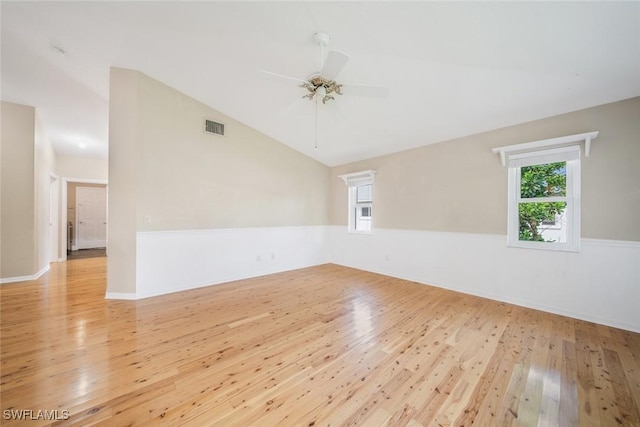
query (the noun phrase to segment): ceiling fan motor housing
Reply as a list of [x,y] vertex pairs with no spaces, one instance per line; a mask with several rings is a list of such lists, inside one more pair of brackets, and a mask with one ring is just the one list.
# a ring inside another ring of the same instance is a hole
[[317,95],[322,97],[322,102],[325,103],[330,100],[336,99],[329,94],[334,93],[341,95],[341,85],[332,80],[325,79],[319,75],[315,75],[310,78],[300,86],[305,88],[310,92],[302,98],[313,99]]
[[331,40],[330,35],[324,32],[318,32],[314,34],[313,38],[316,43],[321,46],[328,46]]

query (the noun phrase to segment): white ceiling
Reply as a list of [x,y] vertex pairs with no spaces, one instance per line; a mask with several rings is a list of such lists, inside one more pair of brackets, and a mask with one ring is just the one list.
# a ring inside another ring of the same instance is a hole
[[[2,100],[36,106],[59,154],[107,157],[108,125],[109,66],[137,69],[282,142],[326,164],[335,165],[428,144],[640,95],[640,2],[277,2],[1,2]],[[295,84],[266,79],[258,69],[303,78],[319,68],[319,49],[311,39],[316,31],[326,31],[333,37],[329,48],[343,51],[351,57],[338,79],[339,83],[387,86],[391,95],[385,99],[343,96],[319,108],[319,150],[314,150],[314,103],[300,98],[306,92]],[[62,48],[67,54],[57,53],[51,46]]]

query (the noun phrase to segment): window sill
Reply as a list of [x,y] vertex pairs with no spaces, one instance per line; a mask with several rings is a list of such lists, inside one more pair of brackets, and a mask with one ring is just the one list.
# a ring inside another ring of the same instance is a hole
[[520,249],[530,249],[546,251],[552,251],[569,252],[576,253],[580,252],[578,245],[561,244],[556,244],[548,242],[541,242],[519,241],[516,243],[512,242],[508,243],[507,247],[511,248]]
[[359,230],[355,230],[349,229],[347,230],[349,234],[369,235],[373,234],[372,229],[371,231]]

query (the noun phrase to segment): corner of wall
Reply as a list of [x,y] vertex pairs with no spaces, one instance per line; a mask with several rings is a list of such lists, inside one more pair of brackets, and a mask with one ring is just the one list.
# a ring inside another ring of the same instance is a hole
[[138,158],[138,98],[139,72],[118,68],[112,68],[110,74],[109,135],[109,161],[108,214],[109,220],[108,235],[109,255],[107,261],[107,294],[136,294],[136,219],[137,175],[136,169]]

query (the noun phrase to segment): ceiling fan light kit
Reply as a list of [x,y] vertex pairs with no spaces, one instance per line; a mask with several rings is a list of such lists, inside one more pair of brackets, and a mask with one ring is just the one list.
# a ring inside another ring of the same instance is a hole
[[338,84],[334,81],[325,79],[319,75],[316,75],[311,77],[299,86],[305,88],[310,92],[302,97],[311,100],[316,96],[324,103],[330,100],[334,100],[335,98],[329,94],[334,93],[342,96],[341,89],[342,85]]
[[335,82],[334,78],[339,74],[349,58],[345,53],[334,51],[330,51],[325,59],[324,52],[324,48],[331,42],[331,38],[326,32],[316,32],[313,37],[315,43],[320,46],[320,72],[310,74],[307,79],[298,86],[306,89],[310,92],[302,97],[311,100],[315,97],[321,100],[324,105],[327,101],[336,99],[331,93],[342,95],[341,89],[341,85]]
[[352,85],[346,85],[337,83],[336,78],[349,60],[349,56],[340,51],[330,50],[325,57],[324,53],[324,49],[332,39],[326,32],[318,32],[313,35],[313,40],[320,48],[320,71],[312,73],[304,80],[299,78],[281,75],[267,71],[261,70],[264,75],[282,80],[297,81],[300,87],[309,91],[302,97],[311,100],[317,97],[324,103],[330,100],[335,100],[334,94],[341,95],[345,94],[361,96],[376,97],[386,97],[388,94],[388,89],[383,87]]
[[317,135],[318,119],[317,106],[320,99],[324,105],[331,100],[335,100],[334,94],[341,95],[345,94],[373,97],[386,97],[389,89],[382,87],[351,85],[345,85],[337,83],[335,79],[343,69],[350,57],[342,52],[332,50],[324,57],[324,48],[328,45],[331,40],[330,36],[326,33],[322,32],[318,32],[313,35],[313,40],[320,48],[320,71],[312,73],[304,80],[294,77],[286,76],[262,70],[261,71],[264,75],[281,80],[292,81],[298,82],[299,87],[306,89],[308,92],[302,98],[316,101],[315,114],[315,148],[317,151]]

